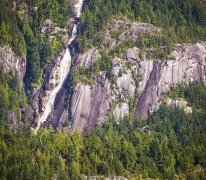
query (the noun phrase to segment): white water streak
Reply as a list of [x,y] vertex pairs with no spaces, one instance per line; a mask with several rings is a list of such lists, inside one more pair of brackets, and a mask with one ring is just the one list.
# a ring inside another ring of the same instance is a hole
[[[64,56],[57,66],[54,68],[58,68],[57,72],[54,71],[57,69],[54,69],[52,73],[58,73],[58,77],[59,77],[55,83],[58,85],[48,94],[47,99],[47,103],[45,107],[45,109],[41,117],[40,116],[40,121],[39,121],[35,130],[35,132],[36,134],[38,130],[43,122],[45,122],[52,111],[53,107],[54,107],[55,99],[57,94],[61,88],[70,70],[71,62],[71,54],[69,48],[67,48],[65,52]],[[76,17],[80,18],[83,4],[84,0],[79,0],[77,4],[75,4],[76,16]],[[68,43],[69,46],[72,42],[73,42],[77,35],[77,24],[75,24],[72,31],[72,36]]]
[[77,18],[80,18],[82,10],[84,0],[78,0],[78,3],[75,5],[76,15]]

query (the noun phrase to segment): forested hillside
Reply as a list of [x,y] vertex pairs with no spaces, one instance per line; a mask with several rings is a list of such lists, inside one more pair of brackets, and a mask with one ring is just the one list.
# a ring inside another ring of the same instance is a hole
[[45,0],[43,1],[39,0],[35,1],[25,0],[21,1],[5,0],[0,0],[0,45],[10,47],[17,55],[21,56],[27,60],[27,70],[25,78],[26,87],[31,88],[40,85],[42,80],[41,77],[44,68],[54,57],[62,46],[63,44],[63,40],[60,32],[54,32],[53,37],[51,37],[51,33],[55,30],[51,29],[47,29],[43,31],[43,26],[49,26],[49,24],[45,24],[45,20],[52,20],[48,22],[53,23],[54,27],[52,28],[58,27],[64,29],[64,27],[67,34],[68,23],[68,19],[72,14],[72,10],[70,4],[65,0],[57,1]]
[[[18,121],[19,123],[21,119],[21,108],[22,108],[26,107],[27,103],[27,99],[21,83],[20,82],[19,78],[17,76],[6,74],[2,72],[0,72],[0,121],[1,125],[8,125],[9,121],[9,114],[13,114],[11,112],[13,111],[18,119],[17,120],[16,119],[18,125]],[[16,122],[13,122],[14,125]],[[15,126],[14,129],[16,128]]]
[[[166,43],[168,40],[171,46],[175,43],[184,42],[188,42],[206,39],[206,15],[205,6],[201,0],[187,0],[183,1],[177,0],[108,0],[106,1],[102,0],[98,1],[94,0],[89,0],[86,4],[83,12],[83,16],[81,22],[80,32],[79,39],[79,46],[80,50],[85,50],[92,45],[97,46],[101,46],[100,42],[103,35],[100,31],[107,26],[111,19],[119,17],[126,17],[133,20],[133,21],[150,23],[154,25],[163,29],[163,37],[161,34],[161,38],[163,42],[167,39]],[[146,41],[150,39],[145,39]],[[158,43],[157,41],[154,43]]]
[[[7,64],[7,72],[0,63],[0,179],[34,179],[38,180],[51,179],[69,179],[73,180],[94,178],[119,177],[131,179],[206,179],[206,87],[205,83],[206,69],[206,8],[205,1],[199,0],[85,0],[80,18],[74,12],[81,13],[81,2],[74,0],[0,0],[0,45],[3,49],[0,53],[0,57],[4,58],[3,50],[9,49],[6,60],[15,60]],[[147,114],[134,116],[138,106],[145,106]],[[185,111],[185,107],[176,105],[180,98],[191,111]],[[22,62],[26,72],[17,73],[18,67]],[[176,103],[173,107],[167,103],[167,98]],[[69,39],[71,43],[69,47],[65,46]],[[58,61],[51,61],[58,55]],[[41,122],[42,115],[45,119]]]
[[[24,84],[18,75],[25,72],[20,72],[16,73],[12,72],[8,74],[4,72],[4,68],[0,70],[0,119],[2,123],[11,123],[12,128],[16,129],[21,124],[22,126],[22,110],[27,107],[27,98],[25,94],[26,90],[39,86],[42,82],[43,69],[57,54],[64,42],[64,37],[67,33],[69,24],[68,23],[69,18],[72,16],[72,9],[70,4],[66,0],[62,1],[52,1],[48,0],[42,1],[32,1],[28,0],[24,1],[0,0],[0,46],[2,47],[11,48],[15,55],[24,58],[26,65],[26,73],[24,77]],[[48,28],[49,24],[45,24],[46,20],[51,20],[52,24],[52,28]],[[15,122],[8,122],[12,119],[15,119]],[[4,55],[1,55],[1,58],[5,58]],[[0,59],[1,63],[5,61]]]
[[0,135],[0,175],[1,179],[50,179],[56,177],[59,179],[79,179],[79,177],[100,175],[107,176],[122,176],[130,178],[148,178],[173,179],[177,178],[198,179],[205,179],[206,157],[205,146],[206,148],[206,134],[205,130],[206,126],[206,89],[205,85],[193,83],[192,85],[175,89],[171,92],[169,96],[181,96],[187,99],[190,104],[193,108],[193,114],[186,114],[182,109],[172,109],[163,104],[159,110],[147,120],[143,119],[139,119],[135,127],[132,126],[130,119],[126,118],[122,120],[118,123],[111,121],[91,132],[86,132],[83,136],[76,130],[72,133],[67,133],[63,131],[55,133],[52,129],[40,131],[37,136],[25,129],[20,130],[17,134],[13,134],[8,130],[7,126],[1,124]]

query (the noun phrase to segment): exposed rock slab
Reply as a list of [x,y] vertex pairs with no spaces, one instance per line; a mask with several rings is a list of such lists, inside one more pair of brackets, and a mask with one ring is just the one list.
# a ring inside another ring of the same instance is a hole
[[153,62],[153,67],[148,79],[143,77],[142,81],[143,81],[142,85],[146,84],[144,88],[140,86],[139,89],[143,89],[143,90],[136,106],[136,110],[134,116],[134,120],[139,116],[147,116],[153,112],[154,110],[158,108],[161,100],[161,97],[173,87],[179,84],[185,83],[189,83],[195,81],[201,81],[206,84],[206,42],[201,43],[197,43],[193,45],[177,45],[174,49],[173,54],[176,60],[162,61],[158,60]]
[[98,49],[94,48],[89,49],[86,53],[85,53],[78,56],[77,62],[77,66],[81,66],[80,67],[84,66],[85,68],[89,68],[90,66],[91,65],[95,63],[101,56]]
[[6,73],[11,73],[11,72],[18,76],[23,80],[24,75],[26,70],[26,60],[21,57],[15,55],[15,54],[10,48],[6,47],[0,47],[0,70],[2,70]]
[[104,34],[104,37],[102,43],[103,45],[107,46],[109,51],[113,49],[114,49],[114,47],[119,45],[126,41],[132,41],[138,37],[138,36],[161,32],[161,29],[160,29],[156,27],[151,24],[145,23],[132,22],[132,21],[126,18],[119,18],[117,19],[113,19],[110,23],[108,27],[103,30],[102,34]]
[[102,77],[97,77],[95,85],[92,88],[88,85],[81,84],[77,84],[74,88],[74,93],[72,97],[71,107],[71,111],[72,125],[74,128],[76,126],[82,131],[89,128],[89,129],[93,129],[94,128],[100,123],[100,124],[106,121],[108,116],[108,113],[107,113],[110,108],[111,98],[110,85],[107,79],[102,79]]
[[115,119],[119,120],[123,118],[129,114],[129,107],[128,103],[124,103],[120,105],[116,105],[118,106],[115,108],[113,115],[114,114]]
[[71,114],[72,122],[73,126],[76,126],[82,130],[86,127],[87,127],[87,120],[89,116],[89,114],[91,107],[91,103],[92,99],[91,94],[92,91],[90,86],[88,85],[81,84],[77,84],[74,88],[73,90],[73,94],[71,104],[70,110],[71,108]]
[[117,86],[120,90],[122,92],[126,92],[126,94],[130,97],[134,97],[135,93],[135,85],[134,81],[132,77],[132,74],[130,70],[127,71],[127,72],[122,75],[122,76],[117,79]]

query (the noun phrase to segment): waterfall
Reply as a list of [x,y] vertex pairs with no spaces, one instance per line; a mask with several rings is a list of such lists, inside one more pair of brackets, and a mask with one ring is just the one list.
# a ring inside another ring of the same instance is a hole
[[[59,77],[56,81],[55,84],[57,84],[55,88],[47,95],[47,101],[44,112],[42,114],[35,130],[35,132],[36,134],[38,130],[43,122],[45,122],[52,111],[53,107],[54,107],[55,99],[58,93],[67,77],[68,73],[69,75],[71,64],[71,54],[69,48],[67,48],[65,52],[64,56],[61,60],[56,66],[51,73],[52,74],[56,75]],[[78,18],[80,18],[83,4],[84,0],[77,0],[79,1],[75,4],[76,16]],[[68,43],[68,46],[73,42],[77,35],[77,24],[75,24],[72,31],[72,35]],[[57,68],[58,66],[58,70]]]
[[79,18],[80,18],[82,10],[84,0],[78,0],[78,3],[75,4],[76,13],[76,17]]

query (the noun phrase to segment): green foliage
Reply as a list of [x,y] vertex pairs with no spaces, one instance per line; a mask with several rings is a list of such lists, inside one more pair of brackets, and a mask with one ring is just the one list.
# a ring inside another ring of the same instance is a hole
[[[206,100],[205,85],[201,83],[195,82],[191,83],[193,84],[187,85],[181,85],[177,87],[172,89],[168,94],[168,96],[174,99],[178,97],[182,97],[186,99],[191,105],[197,109],[203,109],[206,105]],[[197,93],[198,92],[200,93]]]
[[[146,50],[147,59],[172,59],[171,52],[174,44],[179,43],[194,42],[206,39],[206,16],[205,5],[202,4],[201,0],[188,0],[184,1],[172,0],[163,1],[155,0],[110,0],[105,1],[103,0],[88,0],[85,4],[79,28],[78,41],[79,45],[79,49],[82,53],[93,46],[98,48],[102,57],[86,71],[80,71],[76,72],[77,76],[75,77],[83,77],[82,80],[87,83],[86,79],[91,79],[101,71],[104,71],[111,82],[114,82],[114,78],[111,72],[111,61],[115,56],[120,57],[127,49],[135,46],[141,49],[140,54]],[[113,18],[126,17],[134,21],[151,23],[163,30],[160,31],[153,34],[139,35],[136,39],[126,38],[120,44],[115,46],[113,50],[108,50],[107,46],[102,44],[105,38],[104,29],[109,29],[112,37],[116,38],[117,44],[119,41],[118,36],[127,30],[123,27],[116,31],[113,31],[113,27],[109,24]]]
[[[78,130],[67,133],[63,131],[54,133],[51,129],[40,130],[37,136],[30,131],[22,128],[15,135],[10,131],[7,124],[7,118],[9,110],[14,111],[21,120],[21,112],[20,108],[26,106],[26,100],[24,92],[18,78],[1,72],[0,77],[0,179],[79,179],[85,176],[101,175],[108,176],[119,175],[129,177],[135,177],[169,179],[179,178],[196,179],[205,179],[206,157],[206,87],[202,84],[194,84],[174,89],[169,95],[173,97],[183,96],[193,107],[193,114],[187,114],[179,109],[171,109],[163,105],[149,119],[138,122],[139,126],[133,127],[129,118],[125,118],[118,123],[111,121],[91,132],[85,132],[82,136]],[[125,0],[100,1],[88,0],[83,14],[78,47],[83,50],[92,45],[101,46],[99,43],[102,37],[100,31],[107,25],[111,18],[122,16],[138,21],[150,22],[164,29],[164,33],[160,35],[153,35],[139,38],[134,44],[142,49],[153,47],[158,51],[164,46],[169,55],[171,43],[201,39],[205,38],[205,15],[204,6],[197,0],[188,0],[184,1],[174,0],[161,1]],[[25,0],[16,12],[11,10],[12,1],[0,1],[0,45],[10,46],[17,54],[27,58],[26,84],[28,88],[37,85],[41,79],[42,68],[48,64],[61,45],[61,41],[57,37],[50,41],[47,33],[43,35],[39,33],[39,28],[46,18],[52,19],[58,26],[63,27],[71,11],[67,1],[54,1],[48,0],[42,1]],[[71,76],[70,86],[80,81],[91,86],[93,74],[105,71],[110,79],[114,78],[111,73],[111,61],[113,57],[119,55],[131,45],[126,42],[106,55],[104,48],[100,48],[102,56],[99,61],[87,70],[83,67],[79,69]],[[22,16],[25,2],[29,10],[27,17]],[[151,58],[158,57],[163,58],[165,54],[152,54]],[[143,124],[149,127],[146,131],[141,130]],[[37,6],[37,11],[31,10]]]
[[27,85],[31,85],[33,83],[38,82],[39,79],[41,74],[40,63],[40,57],[39,53],[38,46],[36,43],[32,43],[28,48],[28,60],[27,60],[28,62],[26,71],[26,75],[24,76],[26,76],[25,80],[26,78],[26,83]]
[[72,10],[70,5],[67,0],[61,0],[56,1],[50,0],[45,0],[43,1],[39,0],[35,1],[31,0],[24,0],[20,2],[14,2],[17,4],[15,11],[14,9],[12,0],[4,1],[6,0],[0,0],[0,46],[7,46],[11,47],[14,52],[18,55],[28,60],[27,72],[25,77],[26,81],[26,87],[30,88],[33,86],[39,85],[41,82],[42,69],[53,59],[61,47],[63,42],[60,37],[56,37],[51,40],[49,36],[49,32],[45,33],[46,34],[41,33],[41,28],[43,24],[46,19],[50,19],[57,26],[63,28],[67,28],[67,22],[68,18],[72,16]]
[[21,120],[21,108],[25,107],[27,104],[26,96],[22,86],[18,77],[16,76],[9,75],[1,72],[0,75],[0,125],[1,123],[5,124],[7,122],[8,112],[9,110],[15,112],[17,115],[19,120]]
[[138,22],[146,22],[154,24],[155,26],[163,28],[164,33],[167,37],[170,43],[171,44],[175,43],[192,41],[203,40],[206,38],[206,33],[205,29],[206,23],[206,14],[205,7],[201,0],[185,0],[187,1],[171,0],[162,1],[156,0],[114,0],[106,0],[108,1],[100,0],[98,1],[94,0],[90,0],[86,2],[81,21],[80,33],[79,38],[79,46],[80,50],[84,51],[91,46],[101,46],[101,40],[103,36],[100,31],[107,26],[111,19],[123,16]]
[[[55,177],[59,179],[79,179],[85,176],[95,176],[99,175],[110,176],[123,176],[131,178],[141,177],[144,179],[150,178],[169,179],[205,179],[206,158],[206,134],[205,130],[206,126],[206,108],[204,100],[206,96],[206,85],[193,83],[192,85],[183,87],[179,90],[183,95],[193,106],[193,114],[185,114],[183,110],[177,109],[171,109],[163,105],[149,118],[135,127],[131,123],[129,118],[121,119],[118,124],[112,121],[108,122],[94,131],[87,131],[82,136],[78,130],[68,133],[63,131],[55,132],[51,129],[44,130],[40,130],[37,136],[25,129],[20,130],[17,134],[13,134],[3,125],[0,126],[0,175],[1,179],[51,179]],[[143,131],[142,126],[145,122],[148,126],[148,129]],[[196,106],[199,109],[195,110]]]

